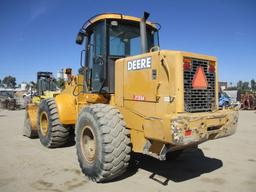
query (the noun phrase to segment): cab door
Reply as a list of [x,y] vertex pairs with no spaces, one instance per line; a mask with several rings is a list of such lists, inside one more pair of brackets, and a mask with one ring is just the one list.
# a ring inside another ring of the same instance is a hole
[[100,22],[95,26],[88,39],[87,48],[87,68],[85,76],[86,81],[89,88],[89,92],[96,93],[100,92],[103,87],[105,79],[105,75],[104,72],[106,65],[105,57],[106,53],[105,46],[105,34],[104,32],[105,26],[104,22]]

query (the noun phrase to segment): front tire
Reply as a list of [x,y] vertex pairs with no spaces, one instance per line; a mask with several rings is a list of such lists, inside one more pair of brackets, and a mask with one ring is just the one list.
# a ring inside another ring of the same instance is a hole
[[68,143],[70,139],[70,130],[68,127],[64,127],[61,123],[59,119],[57,108],[54,99],[44,99],[46,100],[42,100],[39,106],[38,113],[38,133],[40,140],[40,141],[45,147],[50,148],[54,148],[61,147]]
[[75,130],[76,136],[76,145],[78,160],[83,173],[91,180],[97,182],[105,182],[113,179],[119,176],[125,172],[129,164],[131,148],[130,145],[129,131],[125,128],[125,124],[123,118],[118,109],[114,108],[113,106],[102,104],[95,104],[87,107],[82,110],[79,115]]

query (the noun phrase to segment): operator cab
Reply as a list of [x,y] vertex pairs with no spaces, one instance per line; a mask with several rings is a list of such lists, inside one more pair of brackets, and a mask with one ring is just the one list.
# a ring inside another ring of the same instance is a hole
[[[85,49],[81,53],[81,65],[85,70],[85,84],[84,91],[88,93],[114,93],[114,81],[115,61],[118,59],[141,54],[148,52],[152,49],[159,46],[158,37],[158,31],[154,24],[146,21],[149,15],[150,14],[144,13],[144,17],[141,19],[133,17],[121,15],[122,14],[106,14],[98,15],[88,20],[83,26],[77,36],[76,43],[82,44],[85,37]],[[83,54],[85,54],[85,59],[82,61]]]
[[37,72],[37,95],[39,96],[44,95],[44,92],[47,91],[56,91],[57,89],[56,81],[51,72]]

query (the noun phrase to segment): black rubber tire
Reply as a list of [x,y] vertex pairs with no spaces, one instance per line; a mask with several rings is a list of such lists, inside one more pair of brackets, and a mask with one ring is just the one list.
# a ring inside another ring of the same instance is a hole
[[31,125],[31,124],[27,111],[25,113],[24,125],[23,130],[23,136],[25,136],[31,138],[37,138],[38,136],[38,134],[36,130],[32,130]]
[[171,151],[173,152],[168,152],[166,155],[166,160],[168,161],[172,161],[176,160],[181,156],[184,151],[184,149],[180,149],[182,150]]
[[[42,100],[39,106],[38,111],[38,133],[40,140],[40,141],[45,147],[50,148],[54,148],[61,147],[68,143],[70,140],[70,128],[68,127],[64,127],[61,123],[59,119],[58,112],[56,106],[55,101],[53,98],[49,99]],[[46,135],[41,134],[40,123],[40,116],[42,112],[46,112],[48,119],[48,131]]]
[[[85,108],[80,112],[79,117],[77,121],[75,130],[76,140],[76,146],[78,159],[82,172],[91,180],[95,182],[104,182],[112,180],[123,174],[126,170],[129,164],[131,148],[130,143],[130,136],[129,131],[130,130],[126,129],[123,117],[120,113],[119,110],[112,106],[104,104],[93,104]],[[95,141],[96,145],[95,150],[95,159],[90,163],[86,160],[83,154],[83,150],[81,144],[81,137],[86,126],[90,126],[95,137]]]

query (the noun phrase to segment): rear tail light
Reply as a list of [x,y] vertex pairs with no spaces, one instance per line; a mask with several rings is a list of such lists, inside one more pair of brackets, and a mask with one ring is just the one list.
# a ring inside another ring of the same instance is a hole
[[210,61],[209,63],[208,70],[210,73],[214,73],[215,71],[215,62],[214,61]]
[[184,58],[183,61],[183,67],[184,71],[188,71],[192,69],[192,63],[191,59],[188,58]]
[[192,130],[186,130],[185,132],[185,136],[191,136],[192,134]]

